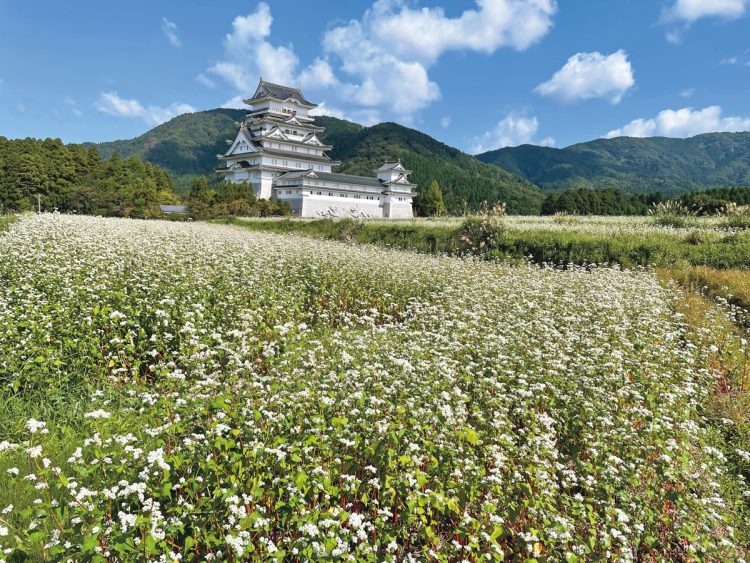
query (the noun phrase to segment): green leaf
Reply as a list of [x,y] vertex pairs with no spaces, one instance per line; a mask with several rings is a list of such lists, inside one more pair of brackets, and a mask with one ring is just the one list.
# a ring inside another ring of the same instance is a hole
[[301,492],[305,486],[309,481],[309,477],[307,475],[304,471],[300,471],[297,475],[295,481],[297,487]]
[[340,429],[347,425],[348,421],[349,420],[345,417],[335,417],[331,419],[331,424],[335,429]]
[[85,553],[92,551],[95,547],[99,546],[98,535],[91,535],[86,538],[87,539],[83,542],[81,550]]

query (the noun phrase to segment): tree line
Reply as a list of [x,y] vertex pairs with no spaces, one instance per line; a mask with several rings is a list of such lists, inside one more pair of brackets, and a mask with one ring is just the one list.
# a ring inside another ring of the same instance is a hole
[[60,139],[27,139],[9,140],[0,136],[0,212],[36,210],[39,204],[43,210],[126,217],[154,217],[160,214],[159,205],[178,203],[169,174],[163,169],[133,156],[124,160],[116,154],[109,160],[102,160],[96,147],[77,144],[64,145]]
[[188,200],[191,215],[198,218],[205,218],[235,216],[288,216],[293,213],[287,201],[257,199],[252,185],[248,182],[232,183],[221,181],[211,186],[206,177],[201,175],[194,178],[191,184]]
[[[59,139],[40,140],[31,138],[12,140],[0,136],[0,213],[41,210],[97,215],[142,218],[162,217],[160,205],[180,204],[181,199],[175,191],[172,178],[165,169],[134,156],[123,159],[115,151],[109,160],[102,160],[96,145],[65,144]],[[187,203],[190,208],[190,215],[197,218],[218,217],[232,215],[289,215],[291,211],[285,202],[256,200],[251,185],[218,182],[211,186],[205,176],[198,176],[193,180]]]
[[576,188],[558,192],[548,193],[542,203],[541,215],[553,215],[559,213],[586,215],[646,215],[652,206],[671,199],[697,215],[709,215],[723,212],[729,204],[750,205],[750,188],[728,187],[692,192],[671,198],[660,192],[645,194],[629,194],[614,188],[599,190],[584,188]]
[[658,192],[647,194],[627,194],[621,190],[613,188],[601,190],[594,190],[586,188],[576,188],[558,192],[548,193],[542,203],[541,210],[541,215],[552,215],[560,213],[584,215],[646,215],[652,205],[665,199],[664,195]]

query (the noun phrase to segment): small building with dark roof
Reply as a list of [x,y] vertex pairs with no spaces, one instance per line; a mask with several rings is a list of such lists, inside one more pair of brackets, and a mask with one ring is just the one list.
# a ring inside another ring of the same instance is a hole
[[189,213],[189,207],[184,205],[160,205],[160,211],[165,214],[185,214]]

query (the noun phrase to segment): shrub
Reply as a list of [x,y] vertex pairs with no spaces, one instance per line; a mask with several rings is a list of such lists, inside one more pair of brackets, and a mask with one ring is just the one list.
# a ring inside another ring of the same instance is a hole
[[461,234],[459,239],[461,244],[459,251],[463,254],[467,253],[472,254],[485,254],[497,250],[500,246],[505,230],[502,224],[496,220],[494,221],[486,218],[470,218],[464,221],[459,229]]

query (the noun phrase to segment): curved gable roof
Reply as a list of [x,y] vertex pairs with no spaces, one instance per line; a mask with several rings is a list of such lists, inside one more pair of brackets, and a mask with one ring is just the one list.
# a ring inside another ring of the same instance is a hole
[[304,105],[316,107],[316,105],[305,98],[300,88],[295,88],[267,82],[261,78],[257,88],[251,99],[252,100],[266,97],[270,97],[282,101],[292,98],[295,99]]

